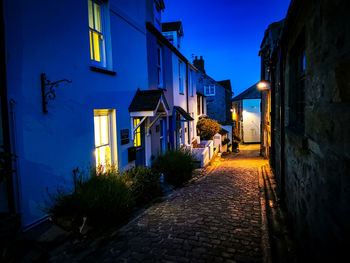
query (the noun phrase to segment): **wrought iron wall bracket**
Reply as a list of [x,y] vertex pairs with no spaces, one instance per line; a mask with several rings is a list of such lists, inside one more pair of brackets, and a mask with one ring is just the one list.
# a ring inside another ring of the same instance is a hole
[[55,89],[59,84],[63,82],[72,83],[72,81],[71,80],[63,79],[58,81],[52,82],[46,78],[46,74],[45,73],[41,73],[41,82],[42,100],[42,104],[43,114],[49,113],[48,112],[47,108],[48,100],[53,100],[56,98]]

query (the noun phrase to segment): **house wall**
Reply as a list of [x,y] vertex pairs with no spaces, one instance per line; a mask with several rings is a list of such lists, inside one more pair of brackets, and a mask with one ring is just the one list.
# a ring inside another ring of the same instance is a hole
[[[173,72],[173,98],[174,106],[178,106],[182,108],[186,111],[188,110],[187,102],[186,77],[186,62],[181,60],[176,54],[173,54],[172,64]],[[183,122],[181,124],[182,134],[182,138],[181,143],[184,144],[189,144],[188,140],[188,136],[189,128],[187,123]],[[182,82],[183,88],[183,93],[180,93],[180,81]],[[179,76],[181,75],[181,81],[179,77]],[[179,65],[180,62],[180,67]]]
[[[197,87],[197,71],[192,69],[191,71],[189,68],[188,72],[190,76],[189,79],[189,94],[188,98],[189,102],[189,113],[194,120],[195,121],[190,122],[190,143],[196,138],[197,134],[197,130],[196,128],[198,120],[197,107],[197,93],[196,95]],[[192,84],[192,88],[193,92],[191,92],[191,86]]]
[[[216,120],[221,124],[227,123],[226,122],[228,117],[227,116],[227,111],[229,106],[230,108],[231,104],[231,97],[227,99],[228,97],[226,93],[227,90],[205,74],[201,73],[199,78],[198,81],[198,91],[204,94],[204,86],[211,85],[215,85],[215,96],[209,96],[209,94],[206,98],[207,106],[207,115],[212,119]],[[226,105],[228,102],[228,106]]]
[[[186,61],[182,61],[178,56],[165,45],[160,42],[151,32],[147,32],[148,60],[149,82],[149,89],[158,89],[157,84],[157,70],[156,66],[157,62],[157,45],[161,45],[163,48],[163,67],[164,93],[170,108],[170,117],[173,113],[173,106],[179,106],[189,113],[189,114],[195,118],[196,100],[196,71],[192,70],[192,73],[189,69],[190,66],[186,67]],[[189,128],[187,123],[181,123],[183,134],[182,139],[182,144],[189,144],[189,137],[188,133],[192,133],[190,139],[196,135],[193,122],[190,122]],[[187,103],[186,74],[191,74],[192,78],[189,77],[188,81],[192,81],[193,84],[194,96],[191,96],[190,83],[188,86],[188,101]],[[168,123],[169,140],[174,145],[175,131],[171,123]],[[159,146],[157,146],[159,139],[155,137],[153,140],[152,146],[154,149],[154,153]],[[179,76],[180,72],[182,77],[183,93],[180,95],[180,81]],[[179,69],[179,61],[181,61],[181,65]],[[156,135],[152,135],[153,139]],[[185,72],[187,68],[188,73]]]
[[260,142],[260,130],[261,120],[260,103],[261,99],[244,99],[246,100],[242,100],[243,108],[242,119],[243,117],[243,142],[246,143],[256,143]]
[[261,97],[261,126],[262,124],[261,131],[261,139],[260,137],[261,145],[261,152],[265,158],[270,158],[271,136],[271,92],[272,91],[268,90],[267,91],[263,91]]
[[[295,1],[295,11],[287,23],[289,27],[285,36],[283,61],[285,61],[284,78],[285,98],[284,102],[286,106],[285,118],[286,133],[285,137],[286,201],[289,217],[293,226],[299,248],[314,261],[319,260],[323,262],[340,261],[347,251],[350,245],[349,239],[350,223],[349,217],[350,211],[350,182],[349,178],[350,164],[350,92],[349,80],[350,60],[350,25],[346,8],[347,1],[339,1],[323,0],[309,2]],[[292,48],[298,35],[304,28],[305,32],[305,55],[306,59],[304,108],[305,112],[305,128],[303,132],[296,132],[289,126],[293,125],[289,120],[289,94],[296,91],[292,81],[291,69],[292,65]]]
[[[127,148],[133,145],[132,141],[126,145],[120,145],[120,129],[131,129],[128,108],[137,88],[146,88],[148,83],[145,26],[145,4],[143,0],[139,0],[132,5],[124,1],[110,1],[111,11],[106,14],[110,17],[110,60],[111,70],[116,71],[116,76],[90,71],[90,55],[87,1],[56,1],[54,5],[51,1],[22,1],[4,0],[8,98],[14,100],[14,136],[16,143],[15,147],[18,160],[17,174],[19,183],[16,190],[20,195],[19,201],[23,227],[27,226],[45,216],[43,209],[48,198],[48,192],[54,193],[59,185],[72,190],[72,170],[78,167],[83,170],[89,163],[94,164],[94,109],[116,109],[118,165],[121,170],[129,166],[127,158]],[[48,102],[48,113],[44,115],[42,111],[40,73],[46,73],[50,82],[68,78],[73,83],[62,83],[56,89],[56,99]],[[123,17],[124,12],[131,18]]]

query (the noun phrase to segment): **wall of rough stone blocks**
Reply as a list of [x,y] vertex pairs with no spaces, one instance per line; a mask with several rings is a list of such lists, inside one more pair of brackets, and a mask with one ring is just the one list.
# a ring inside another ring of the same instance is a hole
[[[350,247],[350,205],[350,105],[350,22],[345,0],[304,1],[300,10],[293,16],[287,37],[284,78],[286,112],[285,117],[286,134],[285,153],[286,205],[299,247],[314,259],[324,260],[328,257],[335,259]],[[301,134],[290,129],[289,117],[289,92],[293,92],[290,79],[290,67],[291,59],[290,52],[296,38],[303,29],[305,30],[306,44],[305,99],[305,132]]]

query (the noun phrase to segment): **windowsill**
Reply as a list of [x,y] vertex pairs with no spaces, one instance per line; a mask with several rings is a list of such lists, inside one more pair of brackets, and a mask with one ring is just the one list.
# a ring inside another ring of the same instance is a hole
[[115,73],[117,72],[113,71],[100,67],[94,66],[90,66],[90,70],[96,72],[103,73],[109,75],[115,76],[117,74]]

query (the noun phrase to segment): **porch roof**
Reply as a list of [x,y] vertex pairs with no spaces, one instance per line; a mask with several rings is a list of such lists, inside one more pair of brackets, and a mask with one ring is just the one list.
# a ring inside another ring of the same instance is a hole
[[182,108],[178,106],[174,106],[174,110],[178,112],[180,114],[188,121],[193,121],[194,119]]
[[162,90],[140,90],[138,89],[129,107],[129,111],[131,115],[146,116],[155,116],[157,112],[168,114],[169,107],[165,97]]

